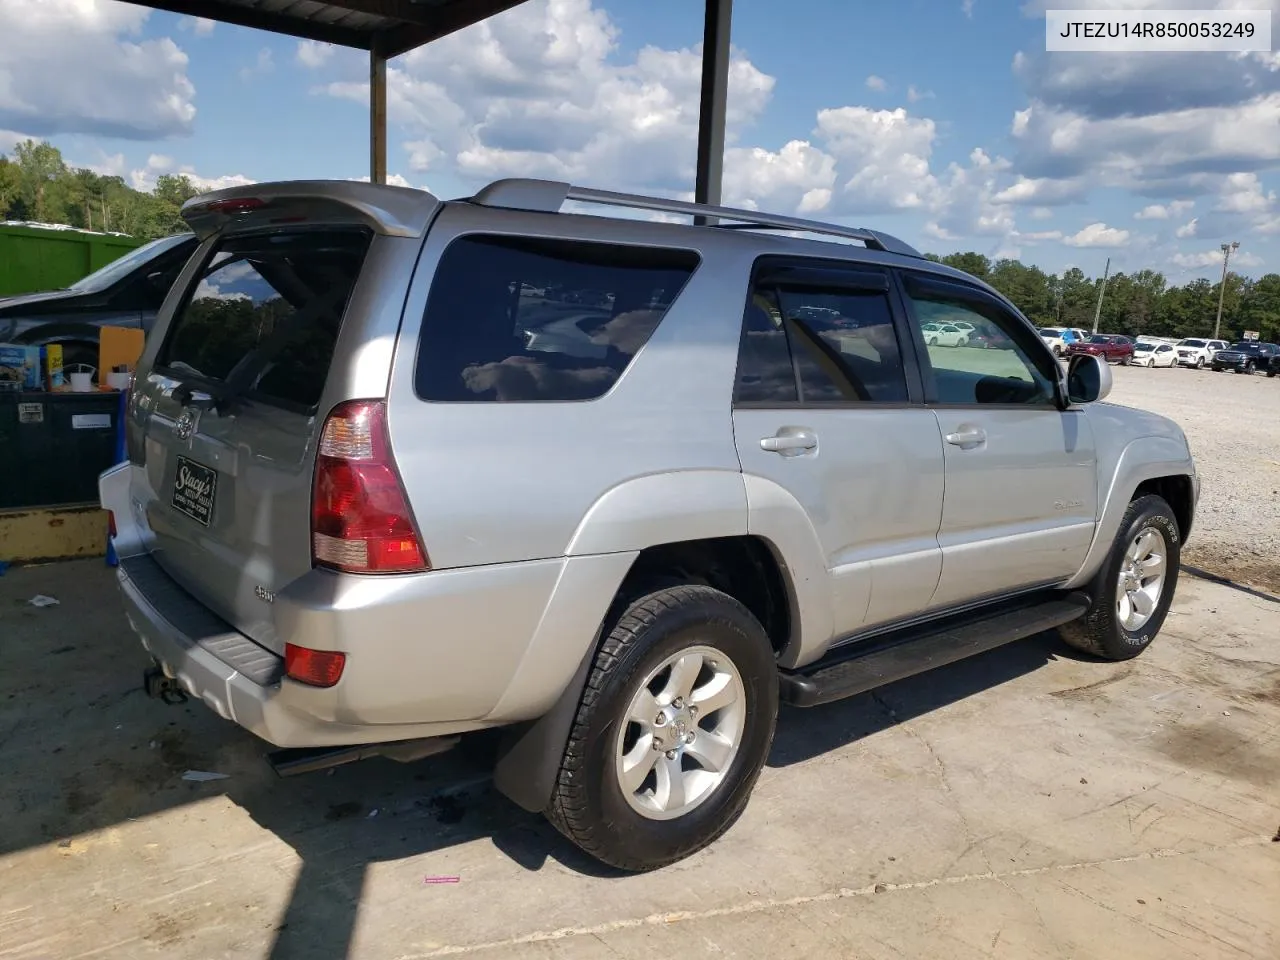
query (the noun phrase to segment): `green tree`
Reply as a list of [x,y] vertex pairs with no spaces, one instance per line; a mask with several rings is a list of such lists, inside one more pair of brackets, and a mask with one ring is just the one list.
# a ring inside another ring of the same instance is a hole
[[988,282],[1012,301],[1035,325],[1042,326],[1053,324],[1055,316],[1055,294],[1049,279],[1039,267],[1023,265],[1019,260],[1001,259],[992,267],[987,278]]
[[965,272],[983,280],[988,279],[991,269],[991,263],[988,257],[975,252],[953,253],[942,257],[940,262],[946,265]]
[[46,141],[38,143],[28,140],[17,145],[14,152],[21,176],[22,197],[27,208],[37,220],[50,219],[48,196],[49,185],[66,173],[66,166],[59,150]]
[[1280,274],[1270,273],[1250,283],[1241,300],[1237,313],[1233,318],[1233,326],[1227,327],[1225,317],[1222,333],[1226,336],[1238,336],[1245,330],[1258,331],[1262,340],[1272,342],[1280,341]]

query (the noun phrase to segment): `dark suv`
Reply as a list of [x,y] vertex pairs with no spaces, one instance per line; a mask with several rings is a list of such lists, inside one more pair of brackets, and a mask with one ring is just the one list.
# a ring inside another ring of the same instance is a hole
[[1276,365],[1280,360],[1280,346],[1275,344],[1255,341],[1240,341],[1216,353],[1213,358],[1212,367],[1214,371],[1229,369],[1234,372],[1252,374],[1259,370],[1266,371],[1273,377],[1277,371]]
[[159,239],[139,247],[65,289],[0,298],[0,343],[39,345],[62,343],[64,364],[98,365],[99,327],[110,325],[150,329],[166,294],[198,244],[194,234],[187,233]]

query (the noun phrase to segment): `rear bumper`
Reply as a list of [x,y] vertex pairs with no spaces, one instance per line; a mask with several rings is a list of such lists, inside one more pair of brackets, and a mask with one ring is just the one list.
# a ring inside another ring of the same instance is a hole
[[576,671],[636,553],[626,552],[567,557],[390,576],[360,577],[313,570],[277,591],[271,613],[279,642],[347,653],[342,679],[332,688],[311,687],[283,676],[282,657],[257,644],[188,593],[151,555],[152,539],[143,511],[132,503],[129,463],[103,473],[99,483],[102,503],[116,518],[119,581],[127,617],[148,652],[189,695],[266,741],[280,747],[329,747],[443,736],[534,719],[555,703]]
[[380,726],[344,724],[318,718],[307,711],[305,703],[290,703],[290,688],[302,686],[282,677],[283,660],[230,628],[178,587],[148,555],[123,560],[117,572],[126,614],[143,645],[167,676],[219,715],[278,747],[338,746],[438,735],[475,728],[477,724],[386,725]]

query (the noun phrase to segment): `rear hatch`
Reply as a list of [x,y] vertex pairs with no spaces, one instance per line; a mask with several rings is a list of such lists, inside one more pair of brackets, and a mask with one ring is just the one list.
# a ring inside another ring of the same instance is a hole
[[159,346],[149,345],[135,381],[130,456],[145,465],[148,488],[147,518],[155,536],[151,555],[177,581],[213,611],[260,644],[282,654],[284,645],[275,637],[270,605],[276,591],[311,569],[310,524],[311,487],[317,436],[325,411],[320,408],[344,317],[375,235],[370,225],[358,222],[275,224],[251,218],[222,228],[201,251],[199,265],[173,311],[156,330]]

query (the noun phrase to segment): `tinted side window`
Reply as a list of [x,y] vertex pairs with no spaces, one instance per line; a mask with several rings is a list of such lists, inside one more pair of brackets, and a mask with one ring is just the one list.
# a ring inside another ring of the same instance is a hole
[[847,289],[818,290],[803,288],[765,288],[755,290],[745,320],[736,399],[745,402],[799,402],[808,403],[906,402],[908,398],[905,372],[888,299],[884,292]]
[[415,380],[416,391],[424,400],[450,402],[548,402],[598,399],[612,387],[653,332],[697,266],[698,258],[694,252],[521,237],[465,236],[452,242],[441,257],[431,288],[423,322]]
[[792,357],[780,311],[772,297],[758,294],[753,296],[745,314],[735,390],[735,401],[750,403],[793,403],[798,401],[797,382]]
[[317,405],[327,377],[343,313],[360,272],[372,235],[364,229],[320,230],[312,229],[227,237],[215,250],[171,327],[157,361],[160,367],[215,383],[226,381],[238,366],[236,377],[248,374],[247,392],[260,398],[306,408]]
[[921,280],[906,274],[905,285],[916,323],[920,326],[966,320],[978,327],[993,327],[1003,336],[987,339],[982,346],[950,346],[941,341],[926,346],[929,363],[932,369],[937,402],[956,404],[990,403],[1043,405],[1052,403],[1055,395],[1053,360],[1034,348],[1035,333],[997,303],[978,293]]

